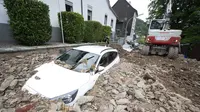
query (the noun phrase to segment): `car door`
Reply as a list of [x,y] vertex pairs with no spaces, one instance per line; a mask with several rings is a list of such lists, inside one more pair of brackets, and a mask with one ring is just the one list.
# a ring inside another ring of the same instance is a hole
[[[96,70],[91,74],[90,78],[90,82],[89,86],[90,84],[90,89],[92,89],[96,82],[99,76],[107,70],[100,71],[102,72],[97,71],[97,67]],[[99,61],[100,59],[99,63],[97,63],[98,66],[100,62],[101,66],[103,66],[103,67],[108,65],[108,61],[109,53],[105,53],[102,57],[100,57]]]
[[[102,66],[105,67],[104,71],[100,72],[100,74],[103,74],[104,73],[112,67],[114,66],[114,64],[118,63],[116,61],[120,59],[116,59],[120,57],[118,57],[118,53],[115,51],[110,51],[106,53],[105,52],[106,58],[105,60],[103,56],[102,57],[100,61],[98,66]],[[107,62],[105,63],[103,63],[102,65],[103,60]]]

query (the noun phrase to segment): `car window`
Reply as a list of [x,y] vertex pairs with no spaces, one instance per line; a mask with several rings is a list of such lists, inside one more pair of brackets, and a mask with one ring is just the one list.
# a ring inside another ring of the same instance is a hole
[[109,60],[108,64],[112,63],[116,58],[118,53],[116,52],[109,52],[109,56],[108,59],[109,57],[108,61]]
[[117,56],[118,53],[116,52],[107,52],[109,53],[105,53],[102,57],[100,61],[99,65],[105,67],[107,66],[114,61],[114,60]]
[[99,57],[99,55],[92,53],[87,52],[79,50],[71,49],[73,50],[70,50],[63,54],[55,60],[55,63],[68,69],[69,69],[79,72],[88,72],[93,65],[95,66],[96,63]]
[[108,65],[108,61],[109,53],[105,53],[101,58],[100,63],[99,61],[99,66],[107,67],[106,66]]

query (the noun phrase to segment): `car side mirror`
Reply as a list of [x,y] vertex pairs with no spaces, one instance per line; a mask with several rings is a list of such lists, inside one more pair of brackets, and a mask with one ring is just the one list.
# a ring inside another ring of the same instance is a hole
[[98,72],[100,72],[104,71],[105,67],[101,66],[98,67]]

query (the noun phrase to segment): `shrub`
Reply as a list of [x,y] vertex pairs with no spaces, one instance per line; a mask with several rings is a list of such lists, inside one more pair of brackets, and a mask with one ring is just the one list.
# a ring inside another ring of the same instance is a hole
[[[66,42],[70,43],[74,43],[83,41],[83,32],[84,24],[84,20],[83,16],[78,13],[72,12],[68,12],[64,11],[66,12],[61,12],[62,17],[63,29],[65,40]],[[60,13],[58,13],[59,21],[60,24]]]
[[111,27],[109,26],[103,26],[103,36],[105,37],[106,36],[110,36],[112,31],[111,32]]
[[51,31],[52,31],[50,23],[49,13],[49,9],[48,5],[44,4],[43,2],[39,2],[34,0],[4,0],[4,5],[7,9],[7,12],[10,19],[9,23],[13,31],[14,37],[16,40],[22,44],[27,45],[40,45],[50,40],[51,36]]
[[140,36],[138,40],[138,43],[141,44],[145,44],[145,37],[144,36]]
[[84,34],[84,42],[97,42],[102,40],[103,36],[103,28],[101,24],[102,23],[100,23],[96,21],[85,21]]

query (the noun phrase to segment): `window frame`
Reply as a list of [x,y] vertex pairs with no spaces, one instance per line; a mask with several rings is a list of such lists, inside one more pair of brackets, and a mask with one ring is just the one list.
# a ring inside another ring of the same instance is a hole
[[114,21],[115,20],[111,19],[111,24],[110,25],[112,29],[113,27],[113,25]]
[[109,15],[105,14],[104,19],[104,25],[107,25],[108,16]]
[[[67,12],[73,12],[73,2],[71,2],[67,0],[65,0],[65,9]],[[70,6],[71,7],[70,11],[67,11],[67,7],[66,6]]]

